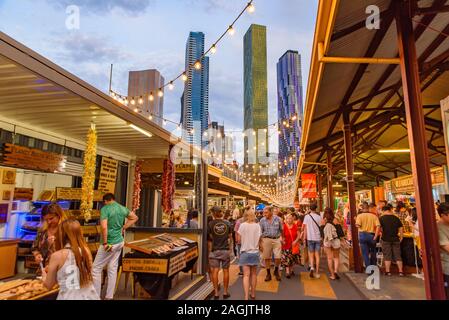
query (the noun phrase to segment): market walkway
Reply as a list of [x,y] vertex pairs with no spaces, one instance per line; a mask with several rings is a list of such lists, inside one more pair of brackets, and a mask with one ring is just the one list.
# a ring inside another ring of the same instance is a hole
[[[266,271],[262,269],[258,271],[258,280],[256,294],[257,300],[356,300],[367,299],[356,288],[349,279],[342,274],[341,279],[333,281],[329,279],[323,271],[320,279],[310,279],[306,267],[297,266],[293,269],[296,275],[290,279],[283,277],[281,282],[276,281],[273,276],[273,280],[269,282],[264,281]],[[238,277],[238,265],[231,265],[230,288],[231,300],[242,300],[244,297],[242,283],[242,277]]]

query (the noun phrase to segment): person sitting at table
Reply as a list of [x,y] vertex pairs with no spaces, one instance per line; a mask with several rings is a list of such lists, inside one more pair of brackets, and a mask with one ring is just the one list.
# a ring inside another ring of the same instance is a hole
[[59,291],[57,300],[101,300],[94,287],[92,275],[92,256],[83,236],[80,224],[76,219],[69,219],[64,221],[59,225],[58,232],[58,240],[55,246],[58,250],[52,254],[48,268],[48,272],[42,271],[42,278],[44,286],[50,290],[57,284],[59,285]]
[[65,215],[63,209],[59,205],[55,203],[50,204],[46,205],[42,208],[41,215],[44,222],[42,228],[38,232],[36,239],[33,243],[31,251],[34,257],[36,263],[42,263],[44,267],[48,266],[51,254],[55,251],[55,238],[58,230],[58,226],[65,220]]

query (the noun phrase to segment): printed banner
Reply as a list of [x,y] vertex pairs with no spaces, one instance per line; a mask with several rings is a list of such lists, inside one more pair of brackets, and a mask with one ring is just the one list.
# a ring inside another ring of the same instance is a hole
[[317,198],[316,178],[316,174],[302,174],[301,176],[302,184],[303,198]]

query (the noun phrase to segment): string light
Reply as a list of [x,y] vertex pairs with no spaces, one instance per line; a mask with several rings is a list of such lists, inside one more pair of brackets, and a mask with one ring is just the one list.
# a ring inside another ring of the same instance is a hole
[[163,93],[162,89],[159,89],[158,91],[158,95],[159,97],[163,97],[164,94]]
[[228,33],[232,36],[235,34],[235,30],[231,24],[228,29]]
[[217,49],[216,50],[216,46],[217,45],[213,44],[210,50],[211,53],[214,54],[216,53]]
[[182,74],[182,79],[185,83],[188,79],[188,78],[185,72]]
[[135,98],[131,99],[131,105],[135,105],[135,100],[133,99]]
[[151,92],[149,96],[149,101],[154,101],[154,99],[153,92]]
[[138,102],[141,106],[143,103],[143,98],[141,97],[138,99]]
[[169,90],[173,90],[174,88],[174,86],[173,81],[170,81],[169,86],[168,85]]
[[255,7],[252,3],[252,1],[248,3],[248,5],[247,9],[249,13],[254,13],[255,11]]
[[194,67],[196,70],[200,70],[201,68],[201,62],[198,60],[197,60],[194,65]]

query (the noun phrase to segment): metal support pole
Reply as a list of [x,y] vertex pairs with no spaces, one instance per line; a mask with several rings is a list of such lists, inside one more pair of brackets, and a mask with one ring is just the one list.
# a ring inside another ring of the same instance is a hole
[[411,160],[416,203],[423,254],[423,266],[425,277],[425,286],[427,299],[438,300],[445,300],[445,295],[437,227],[435,218],[430,171],[425,125],[422,107],[422,102],[418,63],[412,20],[412,2],[408,0],[396,1],[396,20],[401,71],[407,124],[408,138],[411,151]]
[[327,150],[327,182],[328,202],[328,207],[334,209],[334,195],[332,177],[332,150]]
[[208,248],[207,233],[207,223],[208,201],[208,167],[206,163],[201,159],[201,163],[196,166],[199,171],[199,180],[200,184],[199,188],[200,192],[195,196],[198,198],[197,203],[197,208],[200,210],[202,219],[202,231],[201,266],[201,273],[204,274],[207,272]]
[[355,225],[357,208],[356,207],[356,200],[355,189],[354,172],[353,153],[351,131],[350,121],[349,117],[349,113],[345,112],[343,115],[344,125],[344,135],[345,155],[347,178],[347,189],[349,201],[350,208],[351,224],[351,230],[353,250],[354,268],[356,273],[362,273],[362,264],[359,245],[357,229]]

